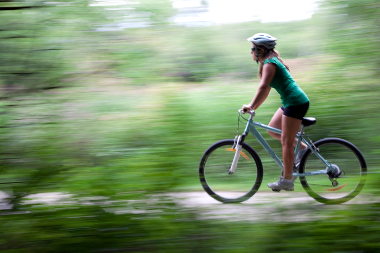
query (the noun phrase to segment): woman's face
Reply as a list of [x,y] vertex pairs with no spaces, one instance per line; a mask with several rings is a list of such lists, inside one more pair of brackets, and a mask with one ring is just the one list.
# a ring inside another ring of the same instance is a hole
[[252,43],[251,50],[251,54],[254,61],[256,61],[255,48],[256,47],[254,43]]
[[[251,54],[254,61],[258,60],[256,59],[255,50],[256,45],[253,43],[252,42],[251,50]],[[265,51],[261,48],[258,48],[258,54],[263,54],[264,52]],[[259,57],[260,59],[260,56]]]

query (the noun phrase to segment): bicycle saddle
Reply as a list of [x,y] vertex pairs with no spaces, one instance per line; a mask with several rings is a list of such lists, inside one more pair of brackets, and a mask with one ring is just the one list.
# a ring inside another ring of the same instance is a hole
[[309,126],[314,125],[316,123],[316,119],[311,117],[304,117],[302,121],[302,125],[306,127]]

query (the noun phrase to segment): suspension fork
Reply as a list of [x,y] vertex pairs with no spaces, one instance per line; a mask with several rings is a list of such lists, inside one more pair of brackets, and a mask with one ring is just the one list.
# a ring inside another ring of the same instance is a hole
[[[252,113],[251,113],[245,129],[242,135],[238,136],[235,137],[235,139],[234,144],[232,148],[235,149],[235,153],[233,161],[231,166],[228,172],[228,174],[232,174],[235,172],[240,155],[240,153],[242,149],[242,145],[245,139],[249,132],[249,125],[252,118],[255,114],[254,112]],[[237,137],[237,141],[236,139]]]
[[233,148],[235,149],[235,153],[233,161],[231,166],[228,172],[228,174],[232,174],[235,172],[240,155],[240,153],[242,149],[242,143],[243,143],[245,139],[248,134],[248,131],[246,131],[240,136],[238,136],[237,142],[235,138],[235,142]]

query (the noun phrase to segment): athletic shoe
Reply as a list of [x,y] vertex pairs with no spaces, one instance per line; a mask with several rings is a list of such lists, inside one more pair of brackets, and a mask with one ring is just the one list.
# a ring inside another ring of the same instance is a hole
[[294,189],[294,184],[292,180],[288,180],[281,177],[279,181],[273,183],[269,183],[268,186],[270,188],[274,191],[278,191],[279,192],[281,190],[289,191],[293,191]]
[[[296,167],[294,165],[293,167],[293,173],[298,173],[298,171]],[[292,176],[292,179],[291,179],[294,183],[295,181],[298,177],[299,176]],[[281,176],[282,177],[284,177],[284,171],[282,171]]]

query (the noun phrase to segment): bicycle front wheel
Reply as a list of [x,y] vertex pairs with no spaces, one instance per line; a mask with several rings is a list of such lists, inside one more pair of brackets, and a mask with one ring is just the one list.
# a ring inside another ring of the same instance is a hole
[[[367,169],[365,159],[359,150],[351,143],[342,139],[334,138],[326,138],[313,143],[319,150],[320,155],[334,167],[339,169],[342,172],[340,176],[336,179],[337,185],[333,185],[327,174],[306,176],[300,176],[301,184],[308,194],[319,202],[327,204],[339,204],[350,200],[359,194],[365,183]],[[299,168],[299,172],[302,173],[326,169],[327,166],[315,155],[309,149],[302,158]]]
[[263,169],[261,161],[256,151],[247,144],[243,143],[242,148],[236,170],[233,174],[227,174],[230,168],[236,151],[232,147],[235,140],[230,139],[220,141],[212,145],[206,150],[201,159],[199,167],[199,175],[201,183],[205,191],[213,198],[224,203],[236,203],[245,201],[254,195],[261,185],[263,174]]

